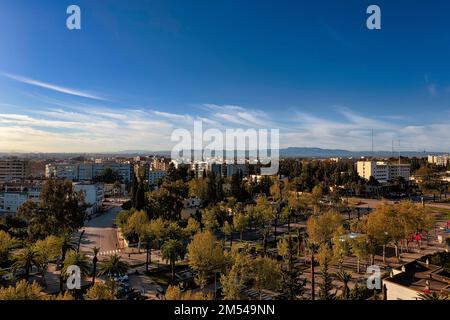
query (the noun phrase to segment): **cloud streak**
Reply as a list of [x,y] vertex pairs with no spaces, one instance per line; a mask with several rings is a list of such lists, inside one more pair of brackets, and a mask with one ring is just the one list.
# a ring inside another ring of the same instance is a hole
[[38,87],[57,92],[79,97],[85,98],[102,101],[111,101],[105,98],[98,95],[93,94],[75,89],[61,86],[44,82],[30,78],[18,75],[6,73],[2,73],[3,76],[12,80],[22,83]]

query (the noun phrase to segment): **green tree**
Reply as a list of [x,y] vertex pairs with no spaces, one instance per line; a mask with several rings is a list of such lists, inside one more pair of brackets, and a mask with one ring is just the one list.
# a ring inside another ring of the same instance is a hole
[[258,198],[254,211],[255,218],[259,227],[259,231],[263,238],[263,253],[265,256],[267,252],[268,238],[271,232],[271,222],[275,217],[275,212],[271,204],[266,197],[263,196]]
[[102,182],[110,184],[117,182],[119,179],[120,181],[120,177],[117,171],[112,169],[113,168],[105,168],[95,179],[95,181]]
[[336,231],[334,235],[332,240],[333,246],[332,245],[334,258],[338,263],[339,267],[339,270],[342,270],[344,259],[351,254],[351,247],[349,241],[346,240],[347,234],[345,230],[341,225]]
[[253,261],[252,268],[252,272],[254,276],[254,282],[253,287],[259,294],[260,300],[262,297],[262,293],[263,289],[276,291],[278,290],[281,278],[281,272],[278,263],[274,260],[270,258],[266,257],[258,257]]
[[142,240],[145,235],[147,230],[146,226],[148,222],[148,218],[147,214],[143,211],[137,211],[133,213],[128,220],[126,229],[133,232],[133,233],[137,235],[138,239],[138,253],[140,253],[141,244]]
[[95,284],[97,273],[98,255],[100,251],[100,248],[96,247],[95,246],[92,250],[92,257],[93,255],[92,264],[93,265],[92,272],[92,286],[96,285]]
[[311,195],[311,203],[313,206],[313,210],[315,216],[318,212],[323,195],[323,190],[321,186],[320,185],[316,185],[312,190]]
[[81,253],[72,250],[70,251],[69,251],[64,261],[64,265],[62,270],[61,271],[65,280],[69,277],[68,271],[67,273],[69,267],[74,265],[79,267],[80,269],[82,278],[85,278],[91,274],[91,270],[90,265],[85,255]]
[[224,235],[229,237],[230,243],[230,248],[232,248],[233,238],[234,226],[233,224],[228,222],[229,221],[225,221],[225,222],[222,228],[222,233],[223,231]]
[[196,272],[196,280],[202,288],[206,284],[208,277],[224,268],[225,258],[223,252],[223,248],[211,231],[205,231],[195,235],[187,247],[188,257],[188,263],[192,269]]
[[0,288],[0,300],[47,300],[47,295],[43,292],[41,287],[35,282],[29,284],[26,280],[22,280],[17,283],[15,287],[11,286],[7,288]]
[[449,296],[444,294],[440,294],[435,292],[430,292],[432,293],[420,293],[418,294],[419,298],[419,300],[430,300],[434,301],[443,300],[448,300]]
[[307,231],[309,238],[310,242],[313,242],[319,245],[323,243],[330,244],[332,239],[335,232],[342,224],[342,219],[340,213],[329,211],[319,216],[312,216],[308,219],[307,224]]
[[207,230],[213,230],[219,227],[219,222],[218,224],[217,216],[215,210],[211,209],[205,209],[203,212],[202,217],[202,221],[204,225]]
[[322,282],[319,286],[319,298],[322,300],[335,300],[335,293],[329,293],[333,288],[332,281],[332,277],[328,270],[332,258],[332,254],[331,250],[327,247],[328,246],[324,244],[320,247],[318,256],[319,258],[319,262],[321,266],[321,272],[320,277],[321,275]]
[[9,259],[11,249],[14,247],[15,243],[14,239],[6,232],[2,230],[0,230],[0,266],[1,266],[6,263]]
[[220,280],[222,287],[222,294],[225,300],[237,300],[241,299],[241,290],[245,287],[245,283],[249,281],[250,277],[248,270],[250,270],[252,265],[252,261],[250,257],[244,252],[232,251],[231,268],[226,274],[222,274]]
[[185,233],[189,235],[191,237],[193,236],[201,230],[200,225],[200,223],[195,219],[191,217],[190,217],[185,228]]
[[23,204],[18,210],[18,216],[26,219],[28,224],[28,234],[31,239],[42,239],[49,235],[54,235],[59,236],[68,233],[73,233],[83,226],[86,214],[86,206],[84,202],[84,198],[82,194],[75,191],[71,182],[67,180],[60,180],[50,179],[45,182],[41,193],[39,203],[29,201]]
[[26,248],[15,257],[15,261],[13,265],[13,270],[16,271],[19,269],[23,269],[25,272],[25,277],[28,282],[30,275],[33,266],[39,266],[38,258],[38,254],[34,247],[30,245],[29,244]]
[[349,298],[349,289],[348,284],[351,280],[351,275],[345,271],[342,270],[338,272],[335,275],[338,280],[343,283],[342,296],[342,297],[344,300],[348,300]]
[[288,266],[288,270],[292,270],[294,262],[297,257],[297,249],[293,242],[291,236],[286,237],[288,238],[284,238],[279,240],[277,245],[277,249],[278,255],[280,255],[283,259],[284,263]]
[[368,257],[369,253],[369,251],[367,243],[367,238],[365,235],[361,235],[351,240],[351,249],[352,253],[356,256],[357,260],[357,273],[360,273],[360,267],[361,261],[363,261]]
[[115,300],[115,296],[111,293],[111,289],[108,285],[99,283],[96,283],[88,290],[85,296],[86,300]]
[[181,241],[173,239],[170,239],[163,244],[161,248],[161,254],[162,258],[170,262],[171,268],[172,281],[174,281],[175,277],[175,265],[178,260],[183,260],[186,252],[186,250],[184,246]]
[[99,275],[104,275],[112,279],[116,276],[122,276],[126,274],[128,270],[129,267],[127,263],[121,260],[120,256],[116,255],[112,255],[107,261],[102,264],[101,265]]
[[38,240],[34,245],[34,249],[37,253],[37,257],[36,261],[38,269],[41,275],[44,287],[46,287],[45,276],[46,271],[47,273],[49,262],[58,258],[61,251],[62,239],[59,237],[53,236],[49,236],[42,240]]
[[240,212],[233,217],[233,224],[235,228],[240,234],[240,239],[242,242],[243,238],[243,233],[245,230],[248,224],[248,217],[242,212]]

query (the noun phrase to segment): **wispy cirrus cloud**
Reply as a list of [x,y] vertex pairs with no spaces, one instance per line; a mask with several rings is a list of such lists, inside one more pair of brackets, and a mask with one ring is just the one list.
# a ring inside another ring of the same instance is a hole
[[88,104],[66,102],[62,103],[57,100],[46,100],[45,107],[26,107],[0,102],[0,151],[22,150],[27,151],[58,152],[99,152],[127,150],[170,150],[174,144],[170,139],[173,130],[180,128],[193,130],[193,121],[203,121],[204,127],[212,127],[220,130],[240,128],[251,128],[280,129],[280,147],[302,146],[356,150],[369,150],[371,143],[371,134],[374,129],[375,150],[390,150],[392,141],[401,140],[401,150],[423,150],[446,151],[450,150],[450,113],[442,113],[438,121],[417,123],[408,118],[400,118],[380,115],[372,116],[357,112],[353,109],[342,106],[329,107],[329,111],[325,116],[312,112],[306,112],[301,108],[292,109],[283,115],[246,108],[242,106],[209,104],[197,107],[201,112],[193,112],[185,114],[143,107],[128,107],[117,108]]
[[102,101],[112,101],[108,99],[92,93],[62,86],[44,82],[43,81],[37,80],[19,75],[7,73],[0,73],[5,77],[18,82],[38,87],[46,89],[57,92],[79,97],[92,99]]

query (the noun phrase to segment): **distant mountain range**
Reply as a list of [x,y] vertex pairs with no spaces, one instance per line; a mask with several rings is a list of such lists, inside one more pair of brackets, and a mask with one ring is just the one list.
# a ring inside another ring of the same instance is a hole
[[[280,151],[280,155],[286,157],[351,157],[355,158],[366,157],[370,157],[370,156],[382,158],[389,157],[398,157],[399,153],[390,151],[353,151],[338,149],[325,149],[317,148],[295,147],[289,147],[291,148],[281,149]],[[420,152],[416,151],[401,151],[400,154],[401,156],[410,157],[425,157],[429,154],[444,154],[441,152],[430,152],[424,151]]]
[[[398,157],[398,152],[386,151],[352,151],[341,149],[327,149],[307,147],[291,147],[280,149],[280,157],[309,157],[316,158],[339,157],[354,157],[352,158],[368,157],[372,156],[381,158],[390,157]],[[151,152],[142,150],[128,150],[119,152],[116,154],[127,155],[139,155],[152,154],[164,156],[170,156],[170,151],[155,151]],[[400,156],[411,157],[425,157],[429,154],[445,154],[442,152],[430,152],[424,151],[420,152],[416,151],[402,151]],[[243,156],[245,152],[241,151],[238,151],[238,156]]]
[[[379,158],[394,157],[398,157],[398,152],[386,151],[352,151],[340,149],[328,149],[305,147],[290,147],[288,148],[280,149],[280,157],[301,157],[318,158],[339,157],[350,158],[348,157],[356,158],[373,156]],[[122,151],[116,152],[92,153],[25,153],[13,152],[9,153],[5,152],[4,153],[0,152],[0,156],[7,156],[12,155],[30,157],[36,157],[41,158],[46,157],[65,158],[76,157],[81,155],[91,157],[100,156],[117,155],[127,157],[142,155],[149,155],[170,156],[171,152],[167,151],[132,150],[126,150]],[[445,154],[444,152],[418,151],[401,151],[401,156],[408,157],[425,157],[429,154]],[[242,157],[246,154],[242,151],[238,151],[238,157]]]

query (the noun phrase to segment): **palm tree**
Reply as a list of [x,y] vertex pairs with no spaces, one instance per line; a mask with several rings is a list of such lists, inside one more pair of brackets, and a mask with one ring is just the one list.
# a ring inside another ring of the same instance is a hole
[[97,266],[98,260],[97,256],[100,251],[100,248],[96,247],[95,246],[92,250],[93,255],[92,266],[93,264],[92,275],[92,285],[96,284],[95,283],[96,276],[97,270]]
[[153,229],[151,224],[147,224],[144,228],[144,230],[142,236],[142,240],[145,244],[146,254],[146,265],[145,263],[147,273],[149,270],[149,265],[151,262],[151,256],[152,244],[155,238],[155,232]]
[[67,275],[67,271],[70,266],[74,265],[79,267],[81,272],[81,277],[85,277],[89,275],[91,271],[90,265],[85,255],[81,253],[72,250],[68,252],[64,261],[63,268],[61,272],[66,279]]
[[448,300],[449,297],[447,295],[441,294],[434,292],[430,292],[432,293],[421,293],[417,296],[419,296],[419,300]]
[[77,244],[77,251],[79,252],[81,244],[82,238],[85,233],[85,230],[83,229],[79,236],[79,238]]
[[348,284],[350,281],[352,279],[350,274],[345,271],[341,270],[343,271],[340,271],[335,274],[336,278],[344,284],[343,287],[343,291],[342,295],[343,299],[348,300],[349,293],[349,289]]
[[311,260],[310,264],[311,270],[311,300],[315,300],[315,256],[314,256],[316,252],[318,249],[318,245],[310,242],[308,245],[311,255]]
[[80,271],[81,278],[87,277],[90,273],[91,268],[87,259],[85,255],[74,250],[69,250],[63,263],[63,267],[60,274],[60,291],[63,292],[63,280],[68,278],[69,274],[68,273],[69,267],[74,265],[79,267]]
[[74,244],[74,240],[71,234],[64,234],[61,238],[61,262],[64,262],[66,255],[69,250],[76,249],[75,245]]
[[103,264],[102,265],[100,269],[99,275],[104,275],[108,277],[110,281],[111,285],[110,287],[111,289],[111,294],[114,294],[115,288],[115,282],[114,277],[117,276],[122,276],[126,274],[128,270],[129,267],[127,263],[121,260],[120,256],[116,255],[112,255],[109,260]]
[[17,269],[21,269],[21,268],[25,270],[25,276],[27,281],[29,281],[30,273],[33,266],[37,266],[39,265],[38,258],[38,254],[35,249],[31,246],[27,246],[24,251],[19,254],[16,258],[16,260],[13,265],[13,270],[16,271]]
[[161,254],[162,258],[169,261],[171,266],[172,281],[174,280],[175,276],[175,267],[176,261],[180,260],[178,259],[183,259],[185,254],[185,249],[183,245],[179,240],[171,239],[166,242],[165,242],[161,248]]
[[[60,266],[62,267],[66,258],[66,255],[69,250],[73,250],[77,248],[73,245],[74,241],[71,234],[67,233],[61,237],[61,255],[60,260],[61,264]],[[63,286],[64,276],[62,271],[60,274],[60,292],[64,291],[63,290]]]
[[126,274],[128,270],[129,267],[127,263],[121,260],[120,256],[116,255],[112,255],[109,260],[103,264],[102,265],[100,269],[99,275],[105,275],[112,279],[115,276],[122,276]]

